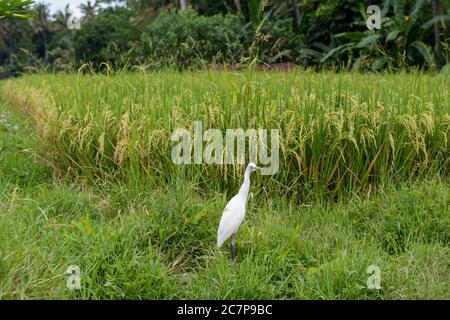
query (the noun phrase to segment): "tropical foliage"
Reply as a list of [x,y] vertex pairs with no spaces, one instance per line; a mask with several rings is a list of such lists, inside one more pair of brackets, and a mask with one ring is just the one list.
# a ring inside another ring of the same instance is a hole
[[[68,7],[52,15],[45,4],[23,7],[32,1],[1,1],[0,40],[0,77],[14,76],[26,72],[40,70],[56,71],[77,69],[88,64],[93,70],[105,69],[105,65],[115,68],[139,66],[154,68],[168,67],[175,68],[202,68],[208,65],[246,63],[255,59],[261,64],[292,63],[308,68],[375,71],[407,69],[412,67],[432,70],[449,69],[450,53],[450,0],[384,0],[381,5],[381,29],[370,31],[366,26],[368,2],[359,0],[338,1],[298,0],[275,1],[271,0],[211,1],[207,0],[187,1],[190,7],[181,11],[180,1],[159,0],[127,1],[122,7],[112,6],[113,1],[104,0],[96,2],[88,1],[80,8],[83,14],[80,30],[69,30],[66,25],[72,14]],[[33,19],[29,21],[12,20],[12,17],[23,18],[26,13],[32,13]]]
[[9,18],[18,19],[27,19],[31,16],[29,16],[30,10],[25,9],[24,7],[34,3],[34,1],[26,0],[2,0],[4,1],[0,1],[0,19],[7,17]]

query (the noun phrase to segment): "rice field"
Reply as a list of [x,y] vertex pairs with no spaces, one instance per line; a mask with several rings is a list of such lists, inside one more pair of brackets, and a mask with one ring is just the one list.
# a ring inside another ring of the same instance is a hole
[[11,104],[24,107],[33,115],[44,149],[43,155],[55,169],[91,179],[104,181],[110,178],[138,179],[143,176],[166,182],[176,176],[188,177],[202,184],[203,188],[231,188],[239,182],[243,165],[213,166],[209,165],[175,166],[171,159],[171,133],[177,128],[185,128],[192,131],[194,121],[203,121],[203,128],[214,128],[223,131],[231,128],[280,129],[280,170],[275,176],[257,181],[259,187],[301,197],[313,190],[335,197],[376,187],[380,183],[413,179],[429,175],[439,174],[448,178],[449,169],[450,105],[450,77],[441,75],[435,76],[416,74],[378,76],[374,75],[311,73],[186,73],[130,74],[110,76],[79,76],[67,75],[26,77],[3,85],[4,96]]
[[[393,75],[296,72],[164,72],[157,73],[120,73],[109,75],[72,74],[36,75],[0,82],[0,111],[17,130],[0,131],[0,233],[0,299],[46,298],[101,299],[192,299],[450,299],[449,245],[450,161],[450,76],[407,72]],[[227,246],[219,250],[214,246],[217,227],[223,208],[242,182],[244,166],[236,163],[224,165],[205,164],[179,165],[173,163],[171,134],[179,127],[192,132],[194,120],[224,133],[228,129],[280,129],[279,170],[275,175],[254,176],[247,216],[238,236],[238,265],[231,266]],[[82,273],[81,290],[70,291],[66,286],[64,273],[69,265],[79,265]],[[381,289],[368,289],[366,283],[370,264],[381,268]]]

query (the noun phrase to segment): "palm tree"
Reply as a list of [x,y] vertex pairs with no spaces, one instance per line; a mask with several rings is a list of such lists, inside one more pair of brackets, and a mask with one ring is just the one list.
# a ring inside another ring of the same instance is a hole
[[95,0],[93,4],[91,4],[91,1],[87,1],[87,4],[82,4],[79,6],[81,13],[82,13],[85,20],[91,20],[96,17],[95,16],[97,12],[98,6],[98,4]]
[[58,25],[62,25],[65,26],[67,22],[71,15],[70,10],[70,6],[68,3],[63,10],[58,10],[53,16],[55,21]]

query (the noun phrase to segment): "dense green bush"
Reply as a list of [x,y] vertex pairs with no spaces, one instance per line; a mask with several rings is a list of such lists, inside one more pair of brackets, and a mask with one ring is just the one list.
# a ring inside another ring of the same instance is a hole
[[245,23],[241,17],[234,15],[225,15],[201,16],[191,9],[183,11],[170,10],[160,14],[155,20],[144,32],[141,37],[140,54],[143,60],[154,62],[165,65],[172,64],[183,67],[198,65],[202,61],[219,63],[225,61],[231,63],[239,62],[240,57],[245,56],[250,40]]
[[295,62],[300,63],[298,55],[303,44],[301,36],[295,33],[292,26],[292,19],[285,19],[283,20],[266,20],[262,25],[259,32],[253,26],[252,31],[255,36],[255,43],[258,53],[258,57],[261,62],[267,63],[290,62]]
[[75,38],[75,46],[76,58],[79,63],[91,63],[95,69],[103,63],[109,63],[116,67],[123,66],[129,57],[128,53],[133,47],[133,42],[138,39],[139,33],[129,20],[131,14],[129,10],[124,8],[109,8],[101,11],[94,19],[83,22],[81,30],[77,31]]
[[202,16],[192,9],[182,11],[171,10],[161,13],[142,35],[139,55],[146,61],[166,65],[175,65],[181,67],[189,67],[201,65],[201,63],[241,63],[245,58],[257,56],[262,62],[271,63],[295,60],[296,54],[300,49],[300,36],[296,35],[292,27],[291,19],[279,20],[266,20],[261,27],[246,22],[242,16],[229,14],[225,15],[219,14],[211,16]]
[[[363,27],[334,34],[332,39],[335,46],[325,54],[321,60],[322,64],[335,63],[347,69],[379,71],[385,69],[392,70],[403,69],[414,67],[434,69],[450,61],[450,51],[448,45],[448,23],[450,19],[450,5],[444,1],[440,15],[433,15],[430,3],[424,0],[408,1],[385,1],[381,4],[382,12],[381,29],[371,31]],[[436,22],[440,26],[440,45],[441,49],[437,50],[434,27]]]

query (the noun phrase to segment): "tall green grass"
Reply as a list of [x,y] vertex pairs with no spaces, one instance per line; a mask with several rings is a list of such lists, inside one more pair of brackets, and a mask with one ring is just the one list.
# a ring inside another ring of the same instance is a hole
[[243,167],[238,165],[217,166],[203,165],[178,166],[172,163],[170,134],[178,127],[193,130],[193,121],[202,120],[204,129],[215,128],[222,130],[238,128],[253,128],[280,129],[280,170],[275,176],[255,178],[258,188],[267,192],[279,192],[303,198],[313,190],[335,197],[354,192],[371,190],[378,185],[436,175],[448,180],[450,149],[450,76],[417,73],[388,75],[339,74],[302,72],[282,73],[218,72],[178,73],[174,72],[103,75],[55,75],[28,76],[1,84],[2,95],[14,106],[24,108],[33,115],[42,143],[41,155],[54,169],[93,180],[108,181],[113,178],[135,181],[145,178],[159,184],[178,179],[195,181],[203,188],[222,190],[234,186],[240,181]]
[[[27,83],[22,94],[9,95],[23,108],[28,108],[33,118],[0,101],[0,115],[5,114],[9,125],[18,128],[14,133],[0,130],[0,141],[5,141],[0,154],[0,299],[278,299],[449,299],[450,288],[449,271],[450,220],[448,215],[450,202],[450,184],[437,178],[390,186],[379,186],[370,196],[354,194],[334,203],[315,193],[302,205],[276,194],[265,199],[258,197],[260,190],[252,188],[247,214],[238,234],[238,264],[231,264],[228,245],[218,249],[215,245],[217,225],[230,195],[215,191],[203,195],[195,179],[210,179],[212,184],[224,184],[217,168],[209,168],[208,176],[199,176],[207,169],[200,165],[185,172],[172,171],[168,184],[155,185],[154,178],[163,176],[152,171],[147,174],[139,167],[135,174],[142,173],[139,181],[116,179],[106,169],[121,175],[131,171],[132,166],[95,167],[96,161],[85,167],[76,167],[59,153],[45,154],[44,150],[58,150],[48,144],[55,136],[54,122],[59,123],[62,119],[54,99],[41,92],[50,88],[41,77],[22,79]],[[81,271],[81,290],[71,291],[66,285],[66,271],[69,265],[78,265]],[[366,288],[369,265],[377,265],[381,271],[381,290]],[[34,156],[45,158],[57,171],[72,165],[71,173],[81,179],[71,179],[70,175],[55,179],[52,171]],[[105,179],[109,182],[100,186],[84,183],[84,173],[96,179]],[[68,141],[60,141],[76,149],[70,157],[81,157],[71,140],[75,134],[61,133]],[[260,188],[269,187],[263,178],[259,183]],[[72,113],[82,119],[74,104]],[[435,172],[447,178],[449,173]],[[40,148],[39,154],[29,152]],[[274,183],[271,188],[282,186]]]

